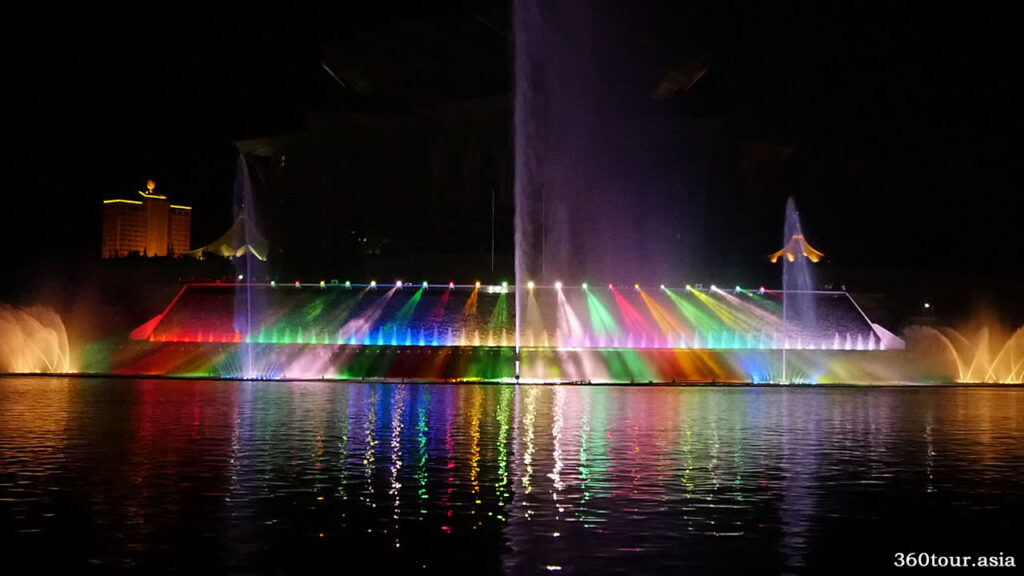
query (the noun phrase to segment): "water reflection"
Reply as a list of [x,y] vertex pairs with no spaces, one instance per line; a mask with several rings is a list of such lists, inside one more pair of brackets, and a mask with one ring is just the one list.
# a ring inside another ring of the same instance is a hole
[[843,568],[873,570],[889,565],[895,549],[1008,554],[1019,548],[1011,535],[1023,509],[1024,389],[888,388],[884,389],[652,388],[89,380],[0,378],[0,534],[15,551],[65,568],[104,567],[300,572],[329,560],[370,555],[383,567],[486,573],[664,571],[749,572],[754,561],[760,572],[836,571],[833,554],[846,558]]

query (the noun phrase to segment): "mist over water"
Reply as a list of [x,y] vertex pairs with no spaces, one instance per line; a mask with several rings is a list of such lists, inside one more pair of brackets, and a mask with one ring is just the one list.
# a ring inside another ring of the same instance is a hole
[[514,4],[515,54],[515,217],[517,286],[533,280],[550,284],[558,280],[573,282],[658,282],[683,275],[686,245],[694,233],[694,209],[689,205],[683,167],[687,161],[678,147],[678,125],[673,123],[674,108],[652,95],[669,62],[657,47],[664,37],[651,21],[652,15],[624,2],[547,3],[534,0],[517,0]]

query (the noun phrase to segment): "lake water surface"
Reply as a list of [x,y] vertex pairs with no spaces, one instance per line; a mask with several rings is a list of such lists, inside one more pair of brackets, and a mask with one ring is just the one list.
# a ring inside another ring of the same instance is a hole
[[794,387],[784,388],[447,385],[319,382],[256,382],[0,377],[0,543],[8,569],[30,560],[32,570],[268,573],[304,573],[314,568],[354,573],[357,560],[385,570],[486,574],[581,573],[874,573],[892,570],[896,552],[1015,557],[1018,566],[1024,558],[1020,528],[1024,503],[1024,388],[890,387]]

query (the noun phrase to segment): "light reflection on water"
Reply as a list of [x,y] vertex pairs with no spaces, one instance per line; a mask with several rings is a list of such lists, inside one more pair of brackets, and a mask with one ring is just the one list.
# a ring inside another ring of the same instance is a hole
[[14,553],[63,568],[101,567],[297,572],[314,565],[367,556],[382,566],[479,573],[532,573],[560,566],[564,572],[799,572],[840,568],[878,570],[891,565],[895,551],[1021,555],[1014,536],[1024,508],[1024,389],[906,388],[682,388],[226,382],[1,378],[0,387],[0,537]]

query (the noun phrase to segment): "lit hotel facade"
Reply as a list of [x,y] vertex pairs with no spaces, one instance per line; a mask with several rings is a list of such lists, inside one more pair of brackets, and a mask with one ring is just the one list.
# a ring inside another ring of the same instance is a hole
[[102,252],[102,258],[118,258],[136,255],[151,257],[173,256],[177,257],[190,251],[191,207],[171,204],[166,197],[154,192],[155,184],[151,179],[147,184],[147,192],[140,191],[138,198],[104,200],[104,210]]

